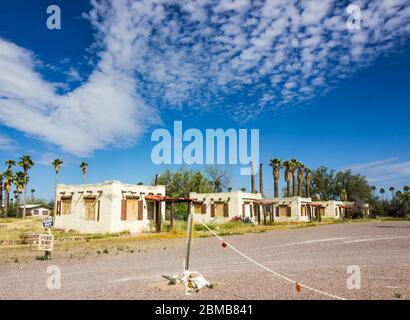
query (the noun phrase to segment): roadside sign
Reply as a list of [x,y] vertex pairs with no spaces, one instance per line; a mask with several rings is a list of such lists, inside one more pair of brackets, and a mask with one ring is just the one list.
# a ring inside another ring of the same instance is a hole
[[45,228],[49,228],[53,227],[54,223],[54,222],[52,217],[48,217],[44,219],[42,223],[43,227]]
[[39,237],[38,246],[38,250],[51,252],[52,251],[53,251],[54,236],[53,235],[45,234],[40,234]]

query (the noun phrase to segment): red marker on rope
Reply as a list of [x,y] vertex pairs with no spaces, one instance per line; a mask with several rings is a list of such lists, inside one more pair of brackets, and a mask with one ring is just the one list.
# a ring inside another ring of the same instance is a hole
[[222,243],[222,247],[225,248],[227,247],[227,244],[224,240]]

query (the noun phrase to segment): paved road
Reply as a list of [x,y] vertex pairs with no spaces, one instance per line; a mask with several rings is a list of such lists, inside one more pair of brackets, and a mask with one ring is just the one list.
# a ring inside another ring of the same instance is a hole
[[[200,272],[211,282],[216,284],[215,288],[202,290],[198,293],[186,296],[182,285],[168,286],[161,275],[178,273],[182,269],[185,241],[181,239],[164,241],[156,240],[145,242],[134,242],[135,253],[111,254],[77,260],[37,261],[30,263],[7,264],[1,267],[0,278],[0,297],[14,299],[327,299],[323,295],[304,289],[298,294],[293,285],[275,276],[246,260],[230,249],[223,249],[215,237],[194,239],[192,250],[192,269]],[[350,299],[410,299],[410,222],[376,222],[327,225],[317,227],[225,237],[227,241],[260,263],[286,276],[318,289]],[[349,275],[345,272],[350,264],[360,266],[361,276],[361,290],[348,290],[345,282]],[[48,275],[45,271],[49,265],[58,265],[61,270],[61,290],[48,290],[46,284]]]

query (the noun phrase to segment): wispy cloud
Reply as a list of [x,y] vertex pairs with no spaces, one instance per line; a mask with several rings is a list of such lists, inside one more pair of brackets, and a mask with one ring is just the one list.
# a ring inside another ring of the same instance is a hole
[[158,120],[158,108],[187,108],[194,111],[213,110],[228,114],[238,120],[248,120],[275,109],[309,100],[328,91],[341,81],[368,65],[380,55],[389,53],[410,34],[410,8],[408,0],[359,0],[354,2],[362,8],[362,30],[350,30],[346,28],[346,3],[342,1],[318,0],[303,1],[295,0],[169,0],[138,1],[121,0],[91,0],[93,8],[86,16],[96,31],[96,48],[99,62],[89,78],[76,89],[63,95],[56,94],[58,85],[45,81],[37,71],[33,53],[0,38],[0,122],[4,124],[52,143],[74,154],[84,155],[109,146],[128,145],[152,123]]
[[8,137],[0,134],[0,150],[5,151],[13,151],[16,149],[16,145],[14,141]]
[[369,182],[384,182],[397,179],[409,177],[410,175],[410,161],[402,161],[398,158],[389,158],[382,160],[374,161],[366,163],[353,165],[348,167],[353,170],[352,171],[360,173],[366,176]]

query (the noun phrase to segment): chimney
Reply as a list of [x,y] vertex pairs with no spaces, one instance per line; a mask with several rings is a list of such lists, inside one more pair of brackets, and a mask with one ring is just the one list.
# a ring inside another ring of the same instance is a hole
[[259,189],[260,189],[259,191],[262,195],[263,198],[264,190],[263,173],[262,170],[263,164],[261,163],[260,162],[259,175],[260,185]]
[[255,193],[255,179],[254,170],[253,163],[252,161],[250,162],[251,168],[251,193]]

